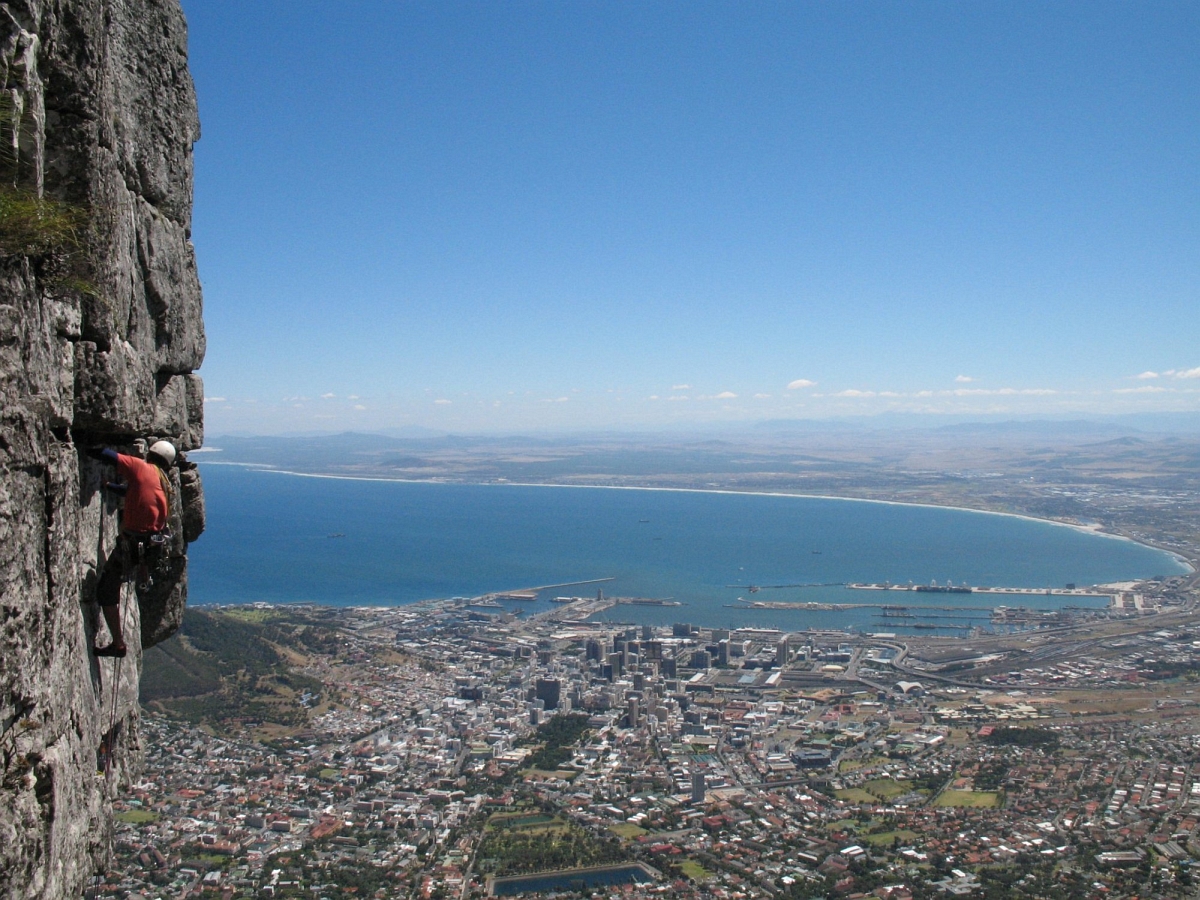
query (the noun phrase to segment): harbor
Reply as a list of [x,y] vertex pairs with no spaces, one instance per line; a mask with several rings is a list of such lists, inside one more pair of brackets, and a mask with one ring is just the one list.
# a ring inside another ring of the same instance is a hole
[[[1070,624],[1083,616],[1142,612],[1142,595],[1131,591],[1129,582],[1079,587],[1069,584],[1061,588],[987,587],[949,583],[898,583],[886,582],[803,583],[725,586],[750,591],[789,588],[839,588],[849,590],[919,594],[923,602],[902,604],[881,596],[878,601],[804,600],[767,600],[739,596],[734,603],[722,604],[725,609],[768,612],[857,613],[869,616],[859,626],[917,631],[975,632],[981,629],[1017,630]],[[489,592],[472,598],[456,597],[452,601],[477,611],[477,615],[503,619],[515,617],[590,626],[596,617],[616,607],[666,609],[688,606],[686,602],[672,597],[613,596],[598,588],[594,597],[560,594],[547,596],[547,592],[587,585],[602,585],[617,581],[615,576]],[[999,597],[1024,597],[1083,598],[1108,601],[1105,605],[1071,605],[1042,608],[1019,605],[981,606],[955,600],[959,596],[976,594]]]

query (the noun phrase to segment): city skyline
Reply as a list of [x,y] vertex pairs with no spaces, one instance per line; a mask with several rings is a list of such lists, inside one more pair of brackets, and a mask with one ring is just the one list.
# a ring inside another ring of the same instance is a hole
[[242,4],[185,2],[204,134],[196,149],[195,241],[206,298],[208,418],[210,433],[428,428],[451,431],[701,428],[776,419],[896,414],[1004,416],[1200,411],[1197,173],[1191,162],[1200,108],[1193,46],[1200,18],[1193,6],[1058,5],[1040,8],[778,4],[518,5],[349,3],[314,15]]

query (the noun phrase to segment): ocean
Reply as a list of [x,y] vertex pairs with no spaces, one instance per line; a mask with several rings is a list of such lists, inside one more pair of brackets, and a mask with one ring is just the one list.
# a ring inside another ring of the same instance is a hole
[[508,601],[506,606],[531,612],[549,608],[553,596],[605,595],[670,599],[681,606],[617,606],[603,616],[609,620],[645,624],[684,622],[715,627],[834,628],[905,632],[910,621],[881,618],[878,608],[813,611],[744,609],[738,598],[787,602],[888,603],[962,607],[962,617],[929,619],[952,634],[952,626],[981,622],[977,611],[1000,604],[1047,608],[1104,604],[1078,597],[887,593],[848,589],[835,583],[882,581],[1038,588],[1086,585],[1186,572],[1188,567],[1171,555],[1139,544],[1041,521],[952,509],[822,498],[711,492],[392,482],[311,477],[211,463],[201,465],[208,517],[207,532],[190,548],[190,602],[197,604],[310,602],[331,605],[391,605],[604,578],[609,582],[544,590],[536,602]]

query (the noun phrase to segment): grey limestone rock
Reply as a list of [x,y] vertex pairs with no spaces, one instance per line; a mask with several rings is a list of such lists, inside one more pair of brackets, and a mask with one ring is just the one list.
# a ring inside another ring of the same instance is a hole
[[98,572],[115,544],[120,519],[101,485],[112,472],[81,452],[98,443],[132,452],[134,439],[168,437],[184,451],[203,441],[203,387],[197,374],[205,349],[200,288],[190,236],[193,143],[200,135],[193,88],[187,68],[187,31],[178,0],[0,0],[0,198],[32,199],[71,223],[65,238],[25,238],[0,207],[0,897],[78,898],[91,875],[107,863],[112,798],[139,766],[138,687],[142,649],[167,637],[179,627],[186,598],[186,547],[205,527],[200,475],[182,453],[174,478],[174,542],[148,590],[125,589],[121,611],[131,653],[122,661],[92,658],[89,647],[108,641],[93,601]]
[[198,468],[181,453],[178,468],[181,521],[183,538],[188,543],[194,542],[203,533],[206,523],[206,518],[203,489]]

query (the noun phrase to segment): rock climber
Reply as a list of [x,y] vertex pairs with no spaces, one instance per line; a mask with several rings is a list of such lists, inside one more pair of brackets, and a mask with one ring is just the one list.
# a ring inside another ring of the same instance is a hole
[[109,490],[124,496],[120,535],[116,546],[107,558],[97,586],[97,599],[112,639],[107,646],[92,649],[96,657],[126,657],[127,647],[123,635],[119,605],[121,585],[137,570],[143,587],[149,584],[148,561],[161,553],[169,539],[169,482],[167,472],[176,460],[176,449],[169,441],[159,440],[149,448],[146,460],[107,448],[94,448],[88,451],[89,457],[114,464],[120,482],[107,484]]

